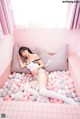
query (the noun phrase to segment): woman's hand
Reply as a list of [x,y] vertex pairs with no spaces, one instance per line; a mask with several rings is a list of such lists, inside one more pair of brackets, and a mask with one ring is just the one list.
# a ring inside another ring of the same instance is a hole
[[17,56],[18,56],[18,59],[20,59],[20,57],[19,52]]
[[17,56],[18,56],[19,63],[21,68],[23,68],[27,65],[26,64],[25,62],[22,62],[21,58],[19,54],[19,52]]
[[34,69],[32,72],[32,75],[37,75],[38,73],[38,69]]

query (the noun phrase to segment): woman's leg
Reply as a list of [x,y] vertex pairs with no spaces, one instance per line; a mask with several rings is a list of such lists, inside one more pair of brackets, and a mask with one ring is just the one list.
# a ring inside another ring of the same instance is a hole
[[44,96],[58,99],[64,101],[65,103],[76,104],[74,100],[70,98],[66,98],[68,97],[62,95],[58,93],[47,89],[47,86],[48,76],[45,72],[41,70],[39,73],[39,90],[40,94]]
[[25,83],[24,87],[24,91],[25,90],[31,94],[31,95],[35,95],[39,96],[39,92],[36,90],[30,87],[34,86],[33,85],[37,86],[38,84],[38,80],[36,80],[29,82]]

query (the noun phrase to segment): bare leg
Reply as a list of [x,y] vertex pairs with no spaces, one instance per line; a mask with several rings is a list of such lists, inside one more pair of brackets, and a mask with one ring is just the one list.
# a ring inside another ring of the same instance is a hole
[[39,77],[39,90],[40,94],[44,96],[58,99],[64,101],[64,102],[72,104],[76,104],[74,100],[70,98],[67,98],[67,97],[60,94],[56,92],[49,90],[46,88],[47,84],[48,77],[47,76],[45,73],[41,73]]

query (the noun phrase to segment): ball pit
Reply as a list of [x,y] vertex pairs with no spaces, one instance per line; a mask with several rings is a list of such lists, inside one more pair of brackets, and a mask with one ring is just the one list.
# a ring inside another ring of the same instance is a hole
[[[27,73],[28,74],[23,73],[19,73],[13,72],[14,73],[10,74],[7,80],[4,84],[4,85],[0,90],[0,100],[13,101],[13,100],[16,101],[26,101],[28,102],[32,101],[41,102],[47,103],[45,102],[52,103],[58,103],[63,104],[64,102],[60,100],[58,100],[54,98],[50,98],[44,97],[40,95],[39,96],[33,95],[32,95],[28,92],[27,91],[25,85],[26,82],[30,82],[30,81],[34,80],[34,78],[31,74]],[[66,95],[64,96],[74,99],[75,102],[79,103],[80,101],[76,93],[76,90],[74,86],[74,83],[69,74],[69,71],[53,71],[55,72],[48,73],[48,82],[47,89],[50,90],[57,92],[62,95]],[[37,91],[39,91],[39,86],[32,85],[34,86],[30,87],[34,89]]]

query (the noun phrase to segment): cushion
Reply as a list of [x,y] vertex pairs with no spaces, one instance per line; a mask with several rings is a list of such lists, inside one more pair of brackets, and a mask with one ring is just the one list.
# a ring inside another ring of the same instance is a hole
[[[18,51],[20,46],[16,45],[14,45],[13,53],[12,60],[11,72],[19,72],[30,73],[30,69],[29,71],[25,66],[25,68],[21,68],[19,64],[18,57],[17,58]],[[22,61],[24,60],[23,58]]]
[[67,71],[65,70],[68,70],[68,53],[67,55],[68,49],[68,45],[67,44],[61,48],[56,54],[52,55],[48,54],[45,50],[39,48],[35,48],[34,53],[36,53],[41,59],[44,63],[45,65],[45,67],[43,68],[47,69],[45,70],[49,72],[57,70],[55,71],[60,70],[62,71],[63,70]]

